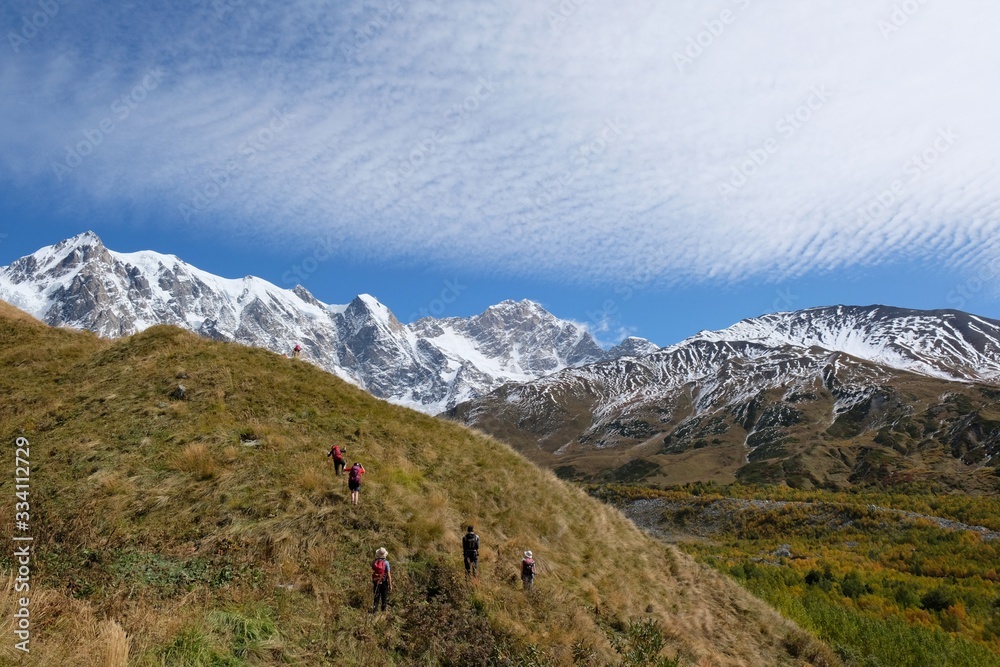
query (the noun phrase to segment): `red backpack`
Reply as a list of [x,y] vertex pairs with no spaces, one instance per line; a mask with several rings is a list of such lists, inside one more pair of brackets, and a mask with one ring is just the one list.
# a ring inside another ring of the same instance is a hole
[[385,581],[388,571],[388,563],[386,559],[382,558],[377,558],[372,563],[372,578],[373,584],[379,584]]
[[534,563],[533,559],[529,558],[525,558],[522,562],[522,576],[534,576],[535,572],[534,567]]

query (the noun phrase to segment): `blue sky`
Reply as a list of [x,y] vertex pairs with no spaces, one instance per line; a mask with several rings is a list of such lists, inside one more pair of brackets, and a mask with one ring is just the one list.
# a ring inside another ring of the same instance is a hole
[[157,249],[229,278],[253,273],[288,288],[299,282],[327,303],[344,303],[361,291],[374,294],[405,321],[418,314],[469,315],[505,298],[538,300],[558,316],[586,322],[606,344],[630,332],[662,344],[761,313],[837,303],[961,309],[1000,319],[998,251],[1000,126],[997,122],[1000,6],[986,0],[818,0],[806,4],[759,0],[638,0],[625,6],[592,0],[420,3],[406,1],[265,3],[227,0],[153,7],[39,0],[7,2],[0,11],[0,264],[90,228],[114,250]]

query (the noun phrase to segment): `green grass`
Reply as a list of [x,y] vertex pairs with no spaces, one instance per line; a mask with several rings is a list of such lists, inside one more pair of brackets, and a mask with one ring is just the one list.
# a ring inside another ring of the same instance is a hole
[[[0,306],[0,442],[23,436],[31,441],[31,527],[36,540],[32,587],[35,644],[24,659],[0,645],[0,664],[39,665],[73,664],[120,665],[126,653],[129,665],[553,665],[620,665],[611,640],[638,618],[655,621],[663,639],[660,657],[702,667],[836,665],[827,648],[727,580],[666,545],[652,541],[614,511],[527,462],[507,447],[462,427],[382,402],[307,364],[259,350],[199,339],[172,327],[155,327],[130,338],[108,342],[84,333],[50,329]],[[370,615],[369,561],[381,546],[388,548],[396,586],[389,615]],[[333,440],[347,444],[350,458],[367,467],[359,508],[349,505],[345,478],[336,478],[326,454]],[[464,580],[459,537],[471,522],[482,539],[479,582]],[[516,569],[524,549],[534,550],[541,569],[534,594],[521,592]],[[0,525],[12,530],[14,503],[0,503]],[[0,554],[0,570],[10,572],[14,565],[8,550]],[[0,479],[0,497],[11,498],[10,477]],[[0,611],[12,609],[13,592],[7,587]],[[3,613],[0,630],[9,638],[11,614]],[[187,387],[185,399],[175,397],[178,383]]]

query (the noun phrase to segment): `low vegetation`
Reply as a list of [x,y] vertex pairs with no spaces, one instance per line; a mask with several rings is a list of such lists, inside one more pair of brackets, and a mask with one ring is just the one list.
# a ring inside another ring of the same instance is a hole
[[906,489],[858,488],[843,492],[794,490],[787,487],[693,484],[664,490],[631,486],[591,486],[591,493],[622,507],[641,524],[667,538],[698,560],[728,575],[827,642],[847,665],[866,667],[937,665],[981,667],[1000,665],[1000,501],[997,497],[941,493],[940,489],[912,486]]
[[[30,440],[30,531],[33,537],[30,655],[14,650],[11,631],[17,596],[8,580],[0,600],[0,664],[109,666],[388,665],[528,665],[762,667],[840,664],[828,648],[711,568],[699,565],[678,550],[647,537],[615,511],[527,462],[508,448],[464,428],[387,404],[308,365],[263,351],[203,340],[171,327],[155,327],[128,339],[105,341],[85,333],[47,328],[12,309],[0,307],[0,441]],[[396,585],[388,614],[370,614],[369,564],[376,548],[387,547]],[[358,507],[349,506],[344,478],[335,478],[326,452],[335,440],[368,469]],[[457,545],[468,522],[482,536],[481,579],[466,581]],[[517,566],[522,549],[533,549],[541,567],[535,592],[520,591]],[[11,470],[0,481],[0,526],[12,531],[14,508]],[[2,551],[0,573],[15,571],[11,551]]]

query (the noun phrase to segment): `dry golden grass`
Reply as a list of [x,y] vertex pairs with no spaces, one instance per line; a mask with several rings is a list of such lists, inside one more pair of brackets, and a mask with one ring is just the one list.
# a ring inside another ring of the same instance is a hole
[[[29,652],[25,653],[15,648],[12,641],[4,641],[0,646],[0,664],[8,665],[48,667],[55,665],[64,665],[68,667],[126,667],[129,663],[131,641],[119,624],[110,618],[99,622],[92,606],[59,593],[33,584],[29,593],[15,593],[12,578],[0,593],[0,611],[3,615],[2,628],[7,638],[12,637],[14,604],[19,596],[30,595],[31,622]],[[57,633],[58,641],[47,640],[46,633]]]
[[187,444],[175,457],[174,462],[176,469],[190,473],[198,480],[202,481],[211,479],[219,473],[221,468],[218,461],[207,445],[201,442]]
[[120,625],[113,620],[105,620],[100,625],[98,634],[99,640],[104,646],[102,667],[127,667],[130,648],[130,641],[127,635]]

